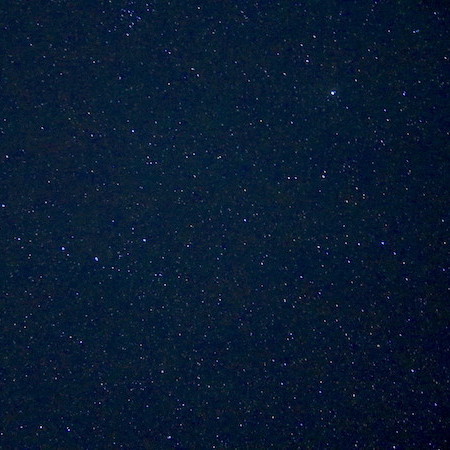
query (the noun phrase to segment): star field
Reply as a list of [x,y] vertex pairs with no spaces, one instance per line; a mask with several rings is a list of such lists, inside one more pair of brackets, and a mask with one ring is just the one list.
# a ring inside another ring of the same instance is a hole
[[89,2],[57,0],[40,3],[15,1],[2,9],[0,133],[0,340],[1,344],[0,447],[11,448],[443,448],[448,446],[448,234],[448,173],[449,9],[438,3],[373,1],[156,3],[134,0]]

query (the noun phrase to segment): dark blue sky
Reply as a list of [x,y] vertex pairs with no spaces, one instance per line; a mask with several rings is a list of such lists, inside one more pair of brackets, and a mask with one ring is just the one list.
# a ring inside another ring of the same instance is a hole
[[449,9],[439,2],[380,1],[148,3],[137,1],[84,1],[10,2],[0,11],[1,43],[0,142],[0,337],[1,343],[0,446],[7,448],[444,448],[446,444],[448,389],[448,175]]

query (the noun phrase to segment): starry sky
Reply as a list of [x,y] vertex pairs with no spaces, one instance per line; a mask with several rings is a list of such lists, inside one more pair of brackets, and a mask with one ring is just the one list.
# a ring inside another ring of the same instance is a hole
[[0,10],[0,249],[0,446],[7,448],[262,448],[443,448],[448,446],[449,365],[448,252],[448,199],[450,11],[445,2],[412,0],[234,1],[201,2],[120,0],[78,1],[73,0],[11,1]]

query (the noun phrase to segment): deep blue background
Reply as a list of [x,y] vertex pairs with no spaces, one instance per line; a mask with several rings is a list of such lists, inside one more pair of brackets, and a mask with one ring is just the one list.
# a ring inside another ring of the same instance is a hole
[[11,1],[1,10],[0,175],[0,383],[0,446],[7,448],[444,448],[448,443],[448,290],[449,10],[441,2],[393,1],[148,2],[124,1]]

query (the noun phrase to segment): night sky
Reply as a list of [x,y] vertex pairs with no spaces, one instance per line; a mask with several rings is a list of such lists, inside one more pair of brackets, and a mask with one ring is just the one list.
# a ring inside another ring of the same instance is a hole
[[139,1],[10,0],[0,10],[0,444],[1,448],[250,449],[448,448],[450,344],[448,294],[448,265],[450,10],[447,2],[418,0],[228,1]]

